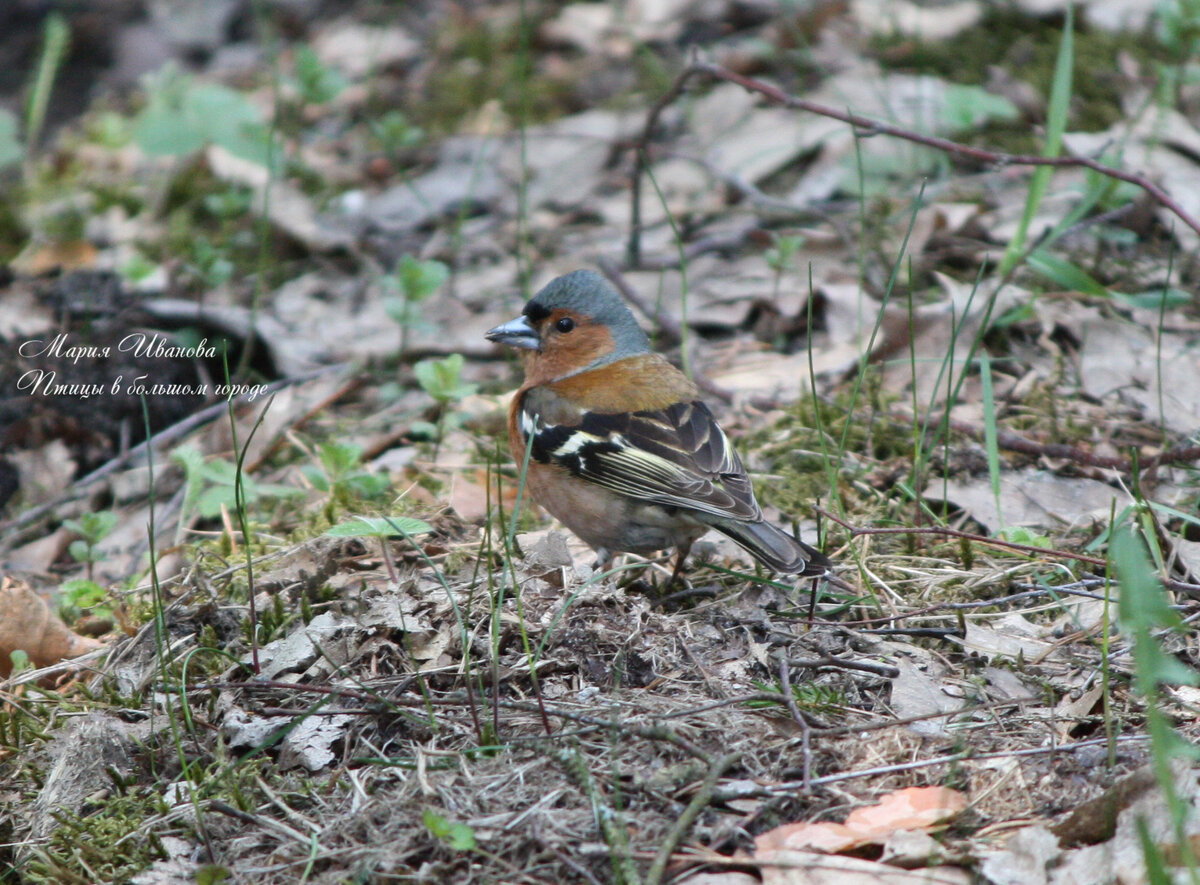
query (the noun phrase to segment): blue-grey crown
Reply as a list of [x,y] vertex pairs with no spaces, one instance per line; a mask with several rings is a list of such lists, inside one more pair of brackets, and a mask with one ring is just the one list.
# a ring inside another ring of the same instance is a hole
[[527,305],[524,314],[535,320],[531,313],[549,313],[558,308],[568,309],[603,323],[611,329],[616,345],[616,358],[650,349],[648,339],[614,287],[601,274],[588,270],[578,270],[554,279],[538,292]]

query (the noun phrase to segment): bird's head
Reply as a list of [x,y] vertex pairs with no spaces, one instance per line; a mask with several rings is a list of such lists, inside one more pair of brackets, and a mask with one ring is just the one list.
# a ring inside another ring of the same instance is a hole
[[605,365],[627,357],[645,353],[650,350],[646,336],[614,288],[600,275],[592,271],[579,270],[552,280],[526,304],[520,316],[486,332],[488,340],[528,351],[527,371],[536,368],[543,381],[555,380]]

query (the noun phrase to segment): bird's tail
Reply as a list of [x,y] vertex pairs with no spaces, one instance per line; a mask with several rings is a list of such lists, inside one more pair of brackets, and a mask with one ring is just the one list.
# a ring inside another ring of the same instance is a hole
[[765,521],[749,522],[728,519],[712,521],[711,526],[729,537],[745,549],[766,566],[777,573],[792,575],[813,576],[825,574],[832,564],[824,554]]

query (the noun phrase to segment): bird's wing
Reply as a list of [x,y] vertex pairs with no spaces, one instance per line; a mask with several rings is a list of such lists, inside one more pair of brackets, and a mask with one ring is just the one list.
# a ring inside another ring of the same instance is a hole
[[629,497],[740,520],[758,520],[762,515],[742,463],[706,405],[702,401],[680,402],[664,409],[616,414],[579,411],[572,415],[561,403],[548,400],[553,393],[529,390],[521,403],[520,430],[527,444],[532,437],[532,459],[561,466],[578,477]]

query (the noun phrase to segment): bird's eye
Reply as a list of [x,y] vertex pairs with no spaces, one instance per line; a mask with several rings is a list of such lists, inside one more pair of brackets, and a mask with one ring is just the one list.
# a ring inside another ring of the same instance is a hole
[[562,333],[570,333],[575,327],[575,321],[569,317],[563,317],[557,321],[556,326],[557,330]]

